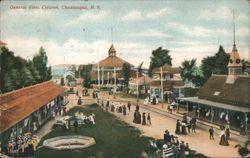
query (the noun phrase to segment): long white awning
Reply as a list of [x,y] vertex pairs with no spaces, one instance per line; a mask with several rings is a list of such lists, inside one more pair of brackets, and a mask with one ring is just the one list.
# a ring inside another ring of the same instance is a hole
[[179,98],[179,100],[183,100],[189,102],[197,103],[199,104],[203,104],[215,107],[231,110],[235,111],[244,112],[244,113],[246,112],[250,112],[250,107],[244,107],[228,104],[221,103],[207,100],[203,99],[199,99],[198,97],[189,97],[187,98]]

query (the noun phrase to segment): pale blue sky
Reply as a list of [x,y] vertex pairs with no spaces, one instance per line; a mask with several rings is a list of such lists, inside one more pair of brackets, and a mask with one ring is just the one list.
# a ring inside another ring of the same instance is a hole
[[[235,13],[236,33],[236,43],[241,57],[249,60],[249,3],[245,0],[204,0],[200,1],[196,0],[184,0],[180,1],[168,0],[162,1],[158,0],[154,1],[134,1],[130,0],[114,1],[109,0],[103,1],[12,1],[1,1],[1,40],[7,42],[9,48],[17,54],[25,58],[30,58],[35,54],[41,45],[45,47],[49,58],[49,64],[54,65],[64,63],[84,64],[94,62],[107,56],[107,52],[111,44],[111,28],[113,28],[113,42],[119,56],[135,65],[144,61],[144,67],[148,67],[152,50],[160,46],[164,48],[169,49],[175,66],[179,66],[181,62],[185,59],[197,58],[199,64],[202,58],[216,53],[220,44],[224,46],[226,52],[230,52],[233,44],[233,15],[232,13],[233,9]],[[80,6],[89,7],[93,6],[97,9],[80,10],[76,9],[62,9],[62,6]],[[58,6],[60,9],[41,9],[45,6]],[[10,9],[16,6],[21,6],[27,6],[27,9]],[[40,9],[29,9],[29,6],[38,6]],[[96,8],[100,5],[100,9]]]

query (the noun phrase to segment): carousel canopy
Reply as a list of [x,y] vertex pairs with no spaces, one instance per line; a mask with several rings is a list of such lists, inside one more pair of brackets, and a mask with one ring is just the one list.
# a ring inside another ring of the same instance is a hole
[[126,63],[132,66],[133,66],[133,65],[126,61],[122,59],[117,56],[116,55],[116,51],[113,45],[114,44],[112,44],[108,52],[108,55],[110,55],[106,58],[100,61],[96,64],[95,63],[94,67],[98,67],[98,63],[99,65],[99,67],[111,68],[118,67],[122,67],[124,63],[125,64]]
[[[123,78],[123,75],[121,70],[118,71],[117,70],[115,74],[113,70],[111,71],[103,71],[103,73],[101,68],[99,71],[99,78],[101,81],[102,77],[103,74],[103,78],[104,80],[116,78],[118,79]],[[98,79],[98,71],[91,71],[90,76],[91,74],[91,78],[92,80],[94,79]],[[132,78],[136,78],[137,75],[135,70],[131,70],[130,73],[130,77]],[[139,78],[140,77],[143,75],[139,74]]]

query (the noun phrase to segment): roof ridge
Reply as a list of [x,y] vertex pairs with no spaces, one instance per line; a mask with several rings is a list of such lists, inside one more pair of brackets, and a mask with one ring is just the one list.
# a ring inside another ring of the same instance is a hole
[[14,90],[6,93],[3,93],[0,97],[0,98],[3,97],[7,96],[8,95],[22,91],[27,89],[31,89],[29,88],[40,86],[50,82],[54,82],[52,80],[48,80],[48,81],[43,82],[33,85],[32,85],[25,87]]

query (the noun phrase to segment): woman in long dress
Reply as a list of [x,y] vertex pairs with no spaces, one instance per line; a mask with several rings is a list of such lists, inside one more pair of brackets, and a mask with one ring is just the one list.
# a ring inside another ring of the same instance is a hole
[[177,120],[175,133],[178,134],[180,134],[180,122],[181,121]]
[[229,144],[227,139],[226,138],[225,132],[226,131],[222,130],[220,136],[220,140],[219,144],[224,146],[228,146]]
[[146,125],[146,115],[144,111],[143,116],[142,125]]

